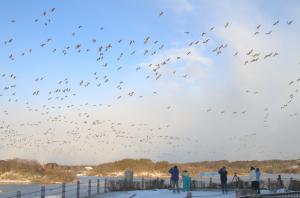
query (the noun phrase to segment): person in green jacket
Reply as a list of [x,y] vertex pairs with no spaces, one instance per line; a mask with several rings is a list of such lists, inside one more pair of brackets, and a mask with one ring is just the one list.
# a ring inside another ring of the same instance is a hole
[[190,187],[191,183],[190,181],[191,179],[187,170],[184,170],[182,174],[183,188],[183,192],[185,192],[190,191]]

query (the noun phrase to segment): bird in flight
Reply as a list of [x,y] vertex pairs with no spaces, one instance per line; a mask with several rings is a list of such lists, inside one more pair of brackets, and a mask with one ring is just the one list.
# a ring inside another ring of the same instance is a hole
[[229,26],[229,22],[226,22],[226,23],[224,27],[225,28],[227,28]]
[[279,22],[279,20],[277,20],[274,24],[273,22],[273,26],[277,25]]
[[261,24],[257,26],[256,29],[259,29],[261,26]]

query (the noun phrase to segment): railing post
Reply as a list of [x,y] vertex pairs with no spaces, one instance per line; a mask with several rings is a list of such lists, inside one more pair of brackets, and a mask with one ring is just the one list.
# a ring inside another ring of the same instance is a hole
[[21,191],[17,191],[17,193],[16,198],[21,198]]
[[88,185],[88,198],[91,198],[91,180],[89,180]]
[[66,189],[65,189],[66,187],[65,183],[62,183],[62,194],[61,198],[65,198],[65,195]]
[[104,193],[107,193],[107,179],[105,177],[104,189]]
[[100,194],[100,179],[97,179],[97,194]]
[[80,181],[77,181],[77,187],[76,198],[80,198]]
[[290,176],[290,181],[287,189],[290,190],[292,188],[290,188],[292,184],[293,180],[292,176],[291,178]]
[[212,177],[210,177],[209,182],[209,187],[212,187]]
[[271,181],[269,177],[268,179],[268,190],[272,189],[271,188]]
[[192,198],[192,193],[190,192],[187,193],[187,198]]
[[45,186],[41,186],[41,198],[45,198]]
[[142,184],[141,189],[144,190],[145,183],[144,178],[143,176],[142,179]]

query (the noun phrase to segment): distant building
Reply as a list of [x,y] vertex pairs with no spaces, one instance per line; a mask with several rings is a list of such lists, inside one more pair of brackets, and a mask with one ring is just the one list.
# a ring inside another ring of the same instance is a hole
[[4,160],[0,160],[0,173],[3,173],[9,171],[9,167],[8,163]]
[[59,167],[59,165],[55,163],[48,163],[44,165],[44,168],[47,169],[54,169]]
[[129,182],[130,183],[134,182],[133,181],[133,171],[131,170],[126,170],[124,173],[124,177],[125,181]]

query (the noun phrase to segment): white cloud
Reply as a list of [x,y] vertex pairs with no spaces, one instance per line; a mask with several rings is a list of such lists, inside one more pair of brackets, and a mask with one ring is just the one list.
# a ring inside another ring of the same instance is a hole
[[173,2],[173,0],[169,2],[176,13],[188,13],[192,11],[194,11],[194,7],[190,0],[174,0]]

